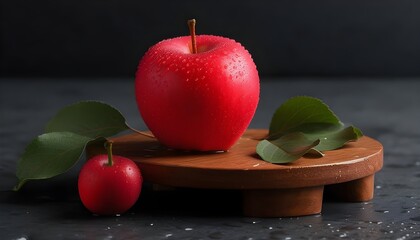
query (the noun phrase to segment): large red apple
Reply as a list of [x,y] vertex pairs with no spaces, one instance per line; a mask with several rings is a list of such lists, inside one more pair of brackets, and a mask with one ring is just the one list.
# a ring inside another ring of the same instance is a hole
[[161,143],[169,147],[177,149],[207,151],[220,150],[227,150],[237,141],[247,128],[255,112],[259,99],[259,76],[255,65],[249,52],[239,43],[231,39],[218,36],[204,35],[196,35],[196,53],[194,53],[191,37],[187,36],[164,40],[151,47],[145,54],[141,60],[136,74],[135,89],[137,104],[142,117],[147,126]]

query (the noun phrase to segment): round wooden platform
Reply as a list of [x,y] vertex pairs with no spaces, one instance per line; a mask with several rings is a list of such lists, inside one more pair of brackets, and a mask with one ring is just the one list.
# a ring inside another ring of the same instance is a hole
[[[374,173],[380,170],[383,164],[383,147],[377,140],[364,136],[356,142],[352,142],[337,150],[325,152],[325,156],[321,158],[312,158],[304,157],[292,163],[284,165],[271,164],[262,160],[257,156],[255,151],[257,142],[267,135],[267,130],[257,129],[252,129],[247,131],[239,141],[227,152],[212,153],[188,152],[169,149],[159,144],[156,139],[150,138],[137,134],[126,135],[114,139],[114,154],[126,156],[134,160],[139,166],[146,181],[157,184],[176,187],[208,188],[219,189],[238,189],[244,192],[243,203],[245,216],[268,217],[295,216],[314,214],[321,212],[324,186],[329,185],[332,194],[345,201],[367,201],[373,198],[374,182]],[[103,151],[101,147],[89,146],[87,155],[93,155]]]

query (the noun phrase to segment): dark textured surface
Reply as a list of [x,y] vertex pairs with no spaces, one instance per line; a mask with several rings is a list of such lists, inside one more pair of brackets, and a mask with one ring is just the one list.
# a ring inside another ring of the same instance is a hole
[[78,199],[76,184],[80,163],[68,173],[53,179],[29,183],[18,193],[9,191],[15,183],[14,173],[19,156],[32,138],[41,133],[46,122],[63,106],[77,101],[90,99],[101,100],[117,107],[135,128],[145,129],[135,106],[132,82],[125,79],[111,79],[84,82],[79,79],[58,80],[22,79],[0,79],[0,239],[291,239],[420,239],[420,126],[419,96],[420,82],[414,80],[394,79],[390,80],[346,79],[325,80],[319,79],[284,79],[277,81],[266,79],[262,83],[260,104],[251,126],[255,128],[267,128],[272,114],[278,105],[291,96],[308,95],[322,98],[344,122],[352,123],[361,128],[364,133],[381,141],[385,147],[384,167],[376,176],[375,198],[367,203],[342,203],[325,200],[322,214],[308,217],[263,219],[241,217],[240,192],[230,191],[182,189],[168,192],[154,192],[146,185],[139,201],[128,213],[117,217],[94,217],[85,210]]
[[311,76],[315,75],[330,76],[420,76],[420,30],[420,2],[415,0],[357,0],[347,1],[325,0],[267,0],[263,1],[249,0],[215,0],[209,1],[179,0],[175,1],[167,0],[140,1],[136,0],[88,0],[57,1],[47,0],[28,1],[18,0],[1,0],[0,8],[0,76],[53,76],[57,77],[82,76],[98,77],[117,76],[130,77],[136,68],[139,59],[150,46],[163,39],[188,34],[186,19],[197,18],[197,33],[219,35],[233,38],[240,42],[251,52],[262,75],[269,76]]

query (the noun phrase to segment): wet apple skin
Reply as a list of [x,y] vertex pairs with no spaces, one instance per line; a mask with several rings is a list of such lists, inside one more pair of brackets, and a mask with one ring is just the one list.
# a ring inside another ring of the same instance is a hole
[[239,43],[233,40],[223,37],[207,35],[197,35],[197,42],[198,52],[194,55],[190,49],[190,37],[188,36],[164,40],[151,47],[145,54],[140,62],[136,73],[135,88],[136,99],[141,116],[148,127],[161,143],[171,148],[178,149],[203,151],[228,150],[237,141],[247,128],[255,113],[259,101],[260,87],[258,72],[255,64],[249,52]]

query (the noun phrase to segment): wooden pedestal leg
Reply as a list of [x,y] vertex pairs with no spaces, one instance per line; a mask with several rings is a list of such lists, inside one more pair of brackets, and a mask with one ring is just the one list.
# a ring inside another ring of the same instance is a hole
[[326,187],[328,194],[332,196],[333,198],[341,201],[354,202],[359,202],[368,201],[373,198],[374,190],[374,174],[369,176],[351,181],[327,186]]
[[315,186],[317,187],[296,188],[288,189],[244,190],[243,199],[243,211],[245,216],[254,217],[288,217],[308,215],[316,214],[320,213],[322,208],[323,190],[324,186]]

